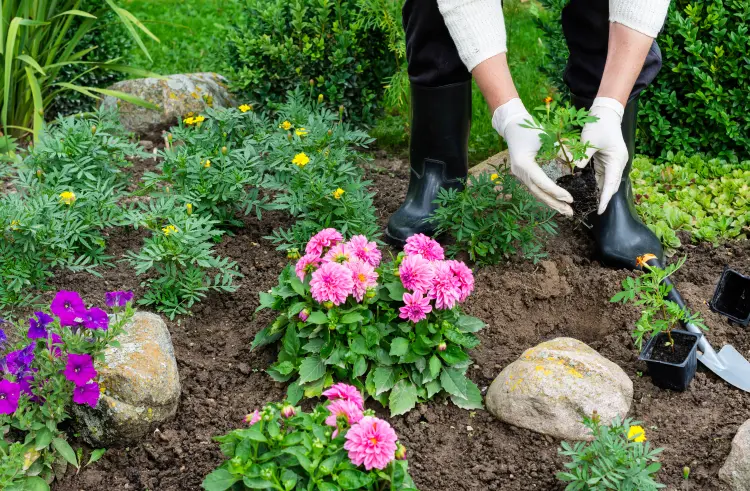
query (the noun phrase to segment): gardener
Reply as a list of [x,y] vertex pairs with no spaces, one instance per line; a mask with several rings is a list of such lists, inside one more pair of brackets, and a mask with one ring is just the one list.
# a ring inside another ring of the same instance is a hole
[[[501,0],[406,0],[403,11],[412,99],[411,176],[405,203],[390,219],[386,232],[388,238],[398,244],[414,233],[434,233],[434,227],[424,221],[434,209],[432,202],[440,188],[459,188],[468,171],[468,141],[471,111],[471,80],[473,75],[493,113],[492,125],[508,144],[511,171],[542,202],[564,215],[572,216],[572,196],[545,175],[534,159],[541,145],[537,130],[520,127],[531,117],[519,97],[511,77],[506,56],[506,39]],[[570,52],[564,78],[571,91],[574,105],[587,108],[600,119],[583,127],[582,139],[594,145],[581,167],[592,159],[600,195],[598,214],[591,221],[599,255],[604,264],[614,267],[635,267],[635,258],[645,253],[663,254],[659,241],[636,216],[629,177],[633,155],[638,95],[655,77],[661,66],[661,54],[654,39],[662,27],[670,0],[571,0],[563,10],[562,27]]]

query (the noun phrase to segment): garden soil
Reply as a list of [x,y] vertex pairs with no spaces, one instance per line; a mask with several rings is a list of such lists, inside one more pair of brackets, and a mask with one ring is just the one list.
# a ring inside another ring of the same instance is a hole
[[[750,395],[735,389],[701,367],[690,388],[683,394],[656,389],[649,379],[628,334],[639,310],[608,302],[629,272],[605,269],[592,258],[592,243],[577,224],[560,218],[560,233],[547,242],[548,258],[535,265],[516,258],[495,267],[487,267],[476,272],[476,290],[465,306],[467,312],[488,322],[480,336],[482,344],[471,353],[475,362],[468,374],[484,392],[503,368],[518,358],[523,351],[543,341],[562,336],[576,337],[622,367],[634,383],[634,399],[630,416],[642,420],[651,444],[665,449],[659,478],[671,490],[728,490],[717,478],[738,427],[750,417]],[[135,490],[165,491],[198,490],[204,477],[223,461],[214,438],[242,425],[242,418],[254,409],[283,398],[286,387],[271,380],[263,371],[276,359],[275,347],[252,351],[249,346],[255,334],[272,320],[272,312],[254,313],[258,303],[257,292],[271,289],[287,259],[262,238],[289,219],[271,212],[261,221],[250,218],[217,246],[218,252],[237,261],[244,275],[235,294],[212,294],[194,309],[193,315],[169,322],[183,389],[178,415],[137,445],[109,449],[101,460],[75,474],[73,470],[53,486],[54,491]],[[411,472],[420,491],[563,490],[554,475],[564,467],[556,439],[502,423],[485,411],[468,412],[438,398],[405,415],[390,419],[407,449]],[[750,331],[728,324],[706,306],[725,263],[750,273],[750,241],[719,246],[687,245],[677,253],[689,255],[686,265],[676,276],[678,287],[691,306],[703,313],[711,330],[708,337],[717,349],[729,342],[747,356],[750,352]],[[140,280],[126,263],[118,262],[99,279],[86,274],[59,274],[53,286],[80,291],[88,303],[102,303],[105,291],[131,288],[141,297]],[[407,162],[378,155],[368,173],[378,193],[375,200],[382,226],[405,196],[408,179]],[[109,252],[117,259],[127,250],[140,248],[143,233],[118,230],[109,237]],[[691,468],[689,489],[681,478],[684,465]],[[372,400],[367,404],[385,418],[388,414]],[[154,163],[147,161],[137,164],[138,173]]]

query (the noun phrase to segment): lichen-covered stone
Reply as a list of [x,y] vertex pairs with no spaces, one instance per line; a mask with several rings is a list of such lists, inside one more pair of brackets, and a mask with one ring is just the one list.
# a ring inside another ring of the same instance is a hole
[[121,347],[108,349],[105,354],[105,364],[97,367],[100,374],[100,385],[106,389],[96,408],[92,409],[87,406],[75,406],[75,412],[85,439],[93,445],[108,446],[119,443],[134,442],[147,434],[157,425],[175,416],[180,397],[181,387],[171,338],[165,322],[158,315],[138,311],[125,328],[127,332],[117,338]]
[[729,485],[732,491],[750,491],[750,420],[747,420],[739,429],[732,442],[730,454],[725,463],[719,472],[720,479]]
[[608,422],[618,416],[623,419],[629,411],[633,395],[633,383],[620,367],[600,355],[586,344],[571,338],[557,338],[527,350],[519,359],[506,367],[494,381],[487,392],[486,403],[488,410],[501,420],[513,425],[567,440],[590,440],[590,434],[581,421],[584,416],[591,416],[595,410],[604,422]]
[[175,124],[190,113],[198,114],[205,111],[208,107],[232,107],[236,104],[229,92],[224,77],[214,73],[195,73],[170,75],[164,79],[148,78],[125,80],[112,85],[109,89],[127,93],[138,97],[159,107],[158,111],[138,106],[110,96],[104,97],[101,106],[106,109],[118,107],[120,120],[125,128],[143,137],[159,140],[162,132]]

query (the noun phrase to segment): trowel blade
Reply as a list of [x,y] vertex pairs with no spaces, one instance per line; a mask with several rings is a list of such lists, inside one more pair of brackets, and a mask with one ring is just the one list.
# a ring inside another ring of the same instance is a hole
[[700,353],[698,353],[698,359],[710,370],[730,384],[746,392],[750,392],[750,362],[746,359],[731,345],[726,345],[719,351],[718,356],[720,364],[719,366],[709,357],[705,357]]

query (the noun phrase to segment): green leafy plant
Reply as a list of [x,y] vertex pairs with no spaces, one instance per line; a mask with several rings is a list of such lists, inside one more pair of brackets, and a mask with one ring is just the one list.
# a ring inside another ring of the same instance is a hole
[[[108,305],[117,316],[110,317],[106,312],[96,307],[87,308],[78,293],[60,290],[50,306],[51,315],[44,311],[36,312],[26,325],[15,325],[18,342],[13,345],[6,343],[6,333],[0,328],[3,376],[0,382],[0,449],[3,458],[0,467],[0,482],[5,490],[48,489],[47,482],[54,477],[52,466],[56,460],[65,461],[78,469],[82,463],[80,451],[73,451],[60,425],[71,418],[74,405],[86,405],[96,407],[105,388],[99,386],[95,363],[104,363],[104,351],[111,346],[118,346],[116,339],[134,313],[130,303],[132,292],[109,292],[106,299]],[[102,456],[103,449],[91,453],[89,464]]]
[[79,77],[98,69],[113,70],[136,75],[148,76],[149,72],[119,64],[115,61],[99,62],[81,61],[97,47],[80,45],[84,36],[98,26],[98,21],[111,11],[126,28],[135,42],[145,50],[139,32],[154,36],[133,15],[110,0],[105,1],[98,10],[85,11],[86,6],[79,0],[52,1],[48,0],[10,0],[3,2],[1,11],[0,52],[4,59],[0,80],[3,95],[0,116],[4,134],[17,136],[32,132],[37,139],[43,127],[45,111],[57,96],[68,91],[75,91],[96,99],[98,94],[111,95],[145,107],[155,109],[154,105],[125,93],[94,87],[75,84],[76,80],[60,81],[61,70],[72,65],[89,67]]
[[326,104],[333,108],[344,107],[350,117],[358,121],[368,121],[378,112],[383,91],[382,82],[396,71],[397,62],[388,50],[388,40],[362,12],[357,0],[249,0],[244,15],[239,16],[236,28],[229,32],[226,57],[227,65],[225,71],[236,91],[247,94],[250,99],[270,103],[282,103],[288,91],[309,83],[311,96],[322,95]]
[[682,245],[677,233],[681,231],[688,232],[693,242],[709,242],[715,244],[728,239],[747,239],[750,228],[750,162],[735,164],[717,159],[708,159],[698,155],[690,157],[681,152],[675,155],[669,154],[663,162],[656,163],[644,157],[635,158],[632,176],[636,201],[639,213],[647,225],[660,239],[670,254]]
[[627,277],[622,283],[623,290],[612,297],[611,302],[632,303],[642,307],[641,317],[636,323],[632,336],[638,349],[642,349],[645,337],[652,338],[664,332],[669,340],[664,345],[674,347],[671,331],[682,324],[690,323],[702,329],[708,330],[698,312],[692,313],[688,310],[684,309],[674,302],[665,298],[673,288],[671,284],[665,284],[664,280],[670,277],[685,264],[686,256],[663,269],[647,264],[645,255],[638,263],[647,271],[636,277]]
[[164,197],[141,203],[128,214],[135,228],[144,227],[151,231],[151,235],[145,239],[142,248],[137,252],[127,250],[126,259],[135,269],[137,275],[151,273],[142,285],[149,289],[139,303],[152,307],[173,319],[177,315],[189,313],[191,307],[207,295],[208,291],[232,292],[237,290],[234,279],[241,276],[236,263],[228,258],[217,256],[212,248],[225,232],[214,228],[219,224],[210,214],[195,213],[185,197]]
[[554,212],[541,205],[504,169],[496,168],[497,173],[490,174],[486,172],[470,176],[464,190],[441,189],[436,200],[438,207],[431,219],[437,226],[439,234],[448,234],[456,241],[447,247],[448,255],[454,256],[466,250],[470,259],[480,265],[497,263],[515,254],[519,254],[536,262],[547,255],[543,251],[543,233],[555,234],[557,226],[553,220]]
[[545,106],[538,106],[535,110],[541,117],[532,116],[532,121],[527,120],[520,126],[541,131],[539,135],[542,144],[537,156],[539,162],[549,162],[559,157],[570,169],[572,174],[576,167],[575,162],[584,158],[588,149],[593,148],[590,142],[582,142],[580,138],[582,128],[586,123],[598,121],[598,118],[589,115],[588,111],[584,108],[577,109],[569,105],[559,105],[549,96],[545,101]]
[[557,474],[558,480],[567,483],[565,491],[603,491],[607,490],[628,491],[650,491],[665,488],[663,484],[656,482],[655,476],[662,466],[656,459],[663,449],[652,449],[650,443],[646,441],[646,434],[640,423],[629,418],[622,421],[617,417],[610,425],[603,424],[595,411],[591,418],[584,416],[583,423],[590,431],[594,439],[590,442],[578,442],[573,444],[563,441],[559,453],[563,456],[570,458],[570,462],[565,463],[566,471]]
[[[381,256],[375,243],[359,235],[347,243],[339,243],[343,236],[332,229],[327,229],[313,237],[296,267],[288,266],[281,273],[278,285],[269,292],[260,294],[260,310],[269,309],[280,312],[275,321],[257,335],[253,343],[253,349],[282,339],[278,361],[267,370],[270,376],[280,382],[295,381],[289,386],[288,397],[294,403],[303,396],[317,396],[336,380],[349,381],[391,410],[392,415],[407,413],[420,401],[426,401],[445,391],[459,408],[474,409],[482,407],[482,398],[478,388],[465,374],[472,361],[466,351],[480,344],[475,334],[485,326],[480,320],[461,313],[457,303],[467,297],[473,286],[471,271],[462,263],[442,260],[443,249],[435,242],[422,236],[412,240],[423,241],[425,257],[402,253],[396,261],[376,266],[357,258],[363,257],[378,265]],[[444,297],[437,278],[442,278],[453,285],[462,284],[460,291],[451,289]],[[420,289],[434,284],[438,298],[433,305]],[[329,300],[323,285],[327,282],[340,295]],[[337,238],[328,242],[320,242],[325,236]]]
[[[226,435],[215,438],[228,460],[205,478],[202,488],[208,491],[224,491],[230,489],[271,489],[279,491],[313,489],[322,490],[417,491],[409,474],[405,448],[397,440],[397,435],[387,422],[375,417],[375,412],[362,408],[362,397],[354,387],[340,384],[328,395],[330,402],[319,404],[309,414],[290,404],[270,404],[246,417],[249,428],[235,430]],[[377,458],[366,458],[363,450],[356,445],[365,433],[375,439]],[[345,449],[344,444],[348,441],[354,445]]]

